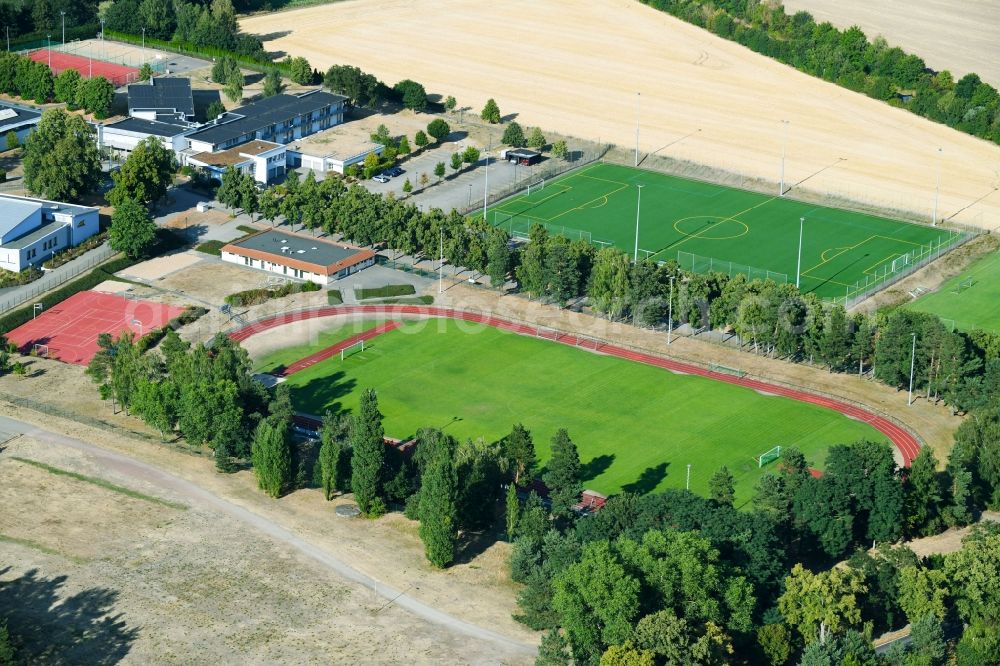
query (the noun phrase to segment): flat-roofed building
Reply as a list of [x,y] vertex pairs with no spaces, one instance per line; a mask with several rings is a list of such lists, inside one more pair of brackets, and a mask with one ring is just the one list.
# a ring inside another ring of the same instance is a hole
[[13,195],[0,194],[0,269],[17,272],[32,266],[39,266],[56,252],[79,244],[99,231],[99,209]]
[[302,235],[273,230],[266,230],[226,245],[221,250],[221,260],[275,274],[326,285],[375,264],[375,253],[371,250]]
[[34,130],[40,119],[41,115],[40,111],[21,106],[8,103],[0,103],[0,151],[4,151],[10,148],[7,144],[7,136],[8,132],[14,132],[22,145],[30,133]]
[[382,144],[372,142],[367,135],[363,135],[349,125],[345,125],[326,130],[298,140],[288,145],[288,167],[293,168],[299,167],[321,173],[333,172],[343,175],[348,166],[362,163],[369,154],[381,155],[385,148]]
[[167,119],[186,121],[194,121],[195,114],[191,82],[190,78],[154,77],[147,83],[130,84],[127,89],[128,109],[130,117],[148,120]]
[[168,149],[178,153],[186,149],[187,143],[186,136],[197,129],[197,125],[168,117],[152,120],[136,117],[132,117],[105,125],[96,124],[98,148],[107,148],[114,152],[127,154],[131,152],[139,142],[151,136],[156,137]]
[[221,181],[223,174],[228,167],[232,166],[238,171],[251,174],[258,183],[266,184],[278,178],[286,172],[286,146],[271,142],[255,140],[229,149],[217,152],[205,152],[187,156],[187,162],[189,166],[205,169],[212,177]]
[[299,94],[280,94],[258,100],[224,113],[189,136],[189,149],[191,153],[221,151],[256,139],[286,144],[342,123],[347,98],[318,89]]

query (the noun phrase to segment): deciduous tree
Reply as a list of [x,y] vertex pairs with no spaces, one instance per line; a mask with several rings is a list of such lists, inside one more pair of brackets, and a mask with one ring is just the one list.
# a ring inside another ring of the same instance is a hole
[[95,189],[101,179],[101,162],[92,130],[80,116],[68,113],[61,109],[51,109],[44,112],[40,121],[26,141],[23,160],[25,184],[30,191],[49,200],[75,202]]
[[439,143],[445,139],[450,133],[450,125],[442,119],[438,118],[431,121],[427,126],[427,134],[435,139],[435,141]]
[[117,205],[112,216],[112,222],[109,232],[109,241],[113,250],[125,253],[130,258],[134,259],[142,256],[154,245],[156,238],[156,226],[145,207],[132,199],[126,199]]
[[567,519],[571,516],[573,507],[579,502],[582,490],[580,458],[575,444],[570,438],[566,429],[559,429],[552,440],[551,453],[543,479],[549,489],[553,515]]
[[797,629],[807,644],[817,640],[824,643],[828,635],[838,633],[845,629],[858,626],[862,620],[858,604],[858,595],[866,592],[862,574],[855,569],[839,567],[817,573],[807,570],[800,564],[796,564],[785,581],[786,590],[779,599],[778,606],[787,623]]
[[173,151],[165,148],[158,137],[150,136],[139,142],[119,169],[111,175],[115,185],[106,197],[113,206],[117,206],[127,199],[147,205],[157,202],[164,197],[172,183],[173,176],[177,169],[177,163]]
[[481,119],[491,124],[497,124],[501,122],[501,114],[498,106],[496,102],[492,97],[486,103],[480,114]]
[[291,482],[291,455],[288,422],[280,419],[267,418],[262,420],[255,431],[252,447],[252,463],[259,487],[272,498],[278,498]]

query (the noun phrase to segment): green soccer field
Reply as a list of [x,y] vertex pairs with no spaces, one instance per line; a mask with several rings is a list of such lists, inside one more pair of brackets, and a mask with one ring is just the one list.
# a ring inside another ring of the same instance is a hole
[[982,329],[1000,331],[1000,252],[994,252],[979,259],[963,272],[945,283],[936,291],[920,298],[905,306],[914,310],[936,314],[954,327],[963,330]]
[[802,290],[833,300],[854,295],[859,286],[894,269],[902,270],[907,259],[955,238],[957,233],[915,224],[726,187],[623,166],[602,163],[586,167],[491,208],[487,213],[490,223],[525,236],[532,223],[543,223],[554,233],[613,245],[634,254],[636,219],[641,184],[639,256],[661,261],[677,259],[683,267],[704,273],[712,270],[744,272],[753,266],[752,277],[768,277],[795,284],[798,259],[800,219],[804,217],[800,283]]
[[[370,387],[377,389],[387,435],[405,439],[422,427],[438,427],[460,439],[484,437],[493,440],[505,435],[515,422],[522,422],[533,432],[540,459],[548,459],[549,441],[557,429],[565,426],[578,446],[585,469],[585,486],[607,494],[624,489],[639,492],[685,485],[686,465],[691,464],[691,489],[704,495],[710,475],[725,464],[735,474],[738,502],[747,501],[760,474],[755,457],[777,445],[800,447],[814,466],[821,466],[828,446],[865,438],[886,442],[885,437],[869,426],[826,409],[695,376],[679,376],[665,370],[483,326],[440,319],[408,323],[367,343],[365,352],[321,362],[287,379],[296,409],[313,414],[356,409],[361,390]],[[324,335],[317,344],[286,349],[256,360],[255,367],[262,372],[283,365],[374,325],[363,326],[352,324]]]

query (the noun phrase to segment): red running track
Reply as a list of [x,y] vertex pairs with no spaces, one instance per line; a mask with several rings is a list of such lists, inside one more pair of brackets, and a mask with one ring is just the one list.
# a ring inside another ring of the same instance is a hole
[[680,373],[700,376],[827,408],[868,424],[885,435],[900,452],[905,466],[908,467],[919,452],[920,444],[913,435],[889,419],[860,407],[828,397],[744,377],[738,377],[705,369],[695,365],[629,349],[616,345],[514,322],[498,317],[438,306],[396,305],[354,305],[350,306],[334,306],[284,313],[260,320],[231,333],[230,338],[239,343],[255,334],[275,327],[316,318],[357,314],[391,316],[401,315],[443,317],[487,325],[498,329],[547,339],[564,344],[575,346]]
[[311,366],[334,356],[343,350],[359,342],[369,340],[399,327],[400,323],[396,321],[390,321],[350,337],[336,344],[308,356],[274,373],[277,376],[288,376],[302,371]]

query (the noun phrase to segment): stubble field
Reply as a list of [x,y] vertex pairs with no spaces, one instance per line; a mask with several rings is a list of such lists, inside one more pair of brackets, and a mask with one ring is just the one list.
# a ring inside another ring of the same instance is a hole
[[555,0],[496,3],[485,0],[350,0],[339,3],[247,18],[240,23],[245,31],[268,36],[265,47],[305,57],[321,71],[333,64],[354,64],[392,84],[407,77],[422,82],[431,94],[454,95],[461,105],[478,112],[488,97],[495,97],[504,114],[515,114],[518,122],[627,147],[635,146],[638,110],[641,150],[776,181],[780,170],[783,119],[788,119],[786,181],[793,186],[841,195],[888,208],[907,209],[930,217],[933,206],[938,147],[942,147],[940,209],[943,217],[991,228],[1000,227],[1000,151],[998,147],[809,76],[631,0]]

